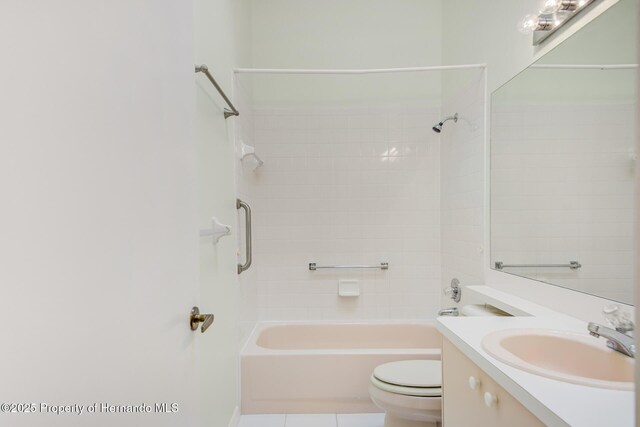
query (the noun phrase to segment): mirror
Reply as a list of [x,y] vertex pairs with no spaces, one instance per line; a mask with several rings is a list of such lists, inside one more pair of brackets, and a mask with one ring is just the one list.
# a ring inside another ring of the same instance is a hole
[[633,237],[635,173],[639,173],[634,147],[635,142],[636,92],[637,67],[635,25],[637,1],[621,0],[583,28],[493,93],[491,99],[491,267],[504,273],[516,275],[630,304],[633,297],[634,242]]

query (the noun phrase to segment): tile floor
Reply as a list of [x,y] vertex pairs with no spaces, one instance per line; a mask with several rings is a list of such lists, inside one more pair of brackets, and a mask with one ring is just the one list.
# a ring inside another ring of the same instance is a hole
[[294,414],[244,415],[240,417],[240,421],[238,427],[383,427],[384,423],[384,414],[380,413],[369,413],[365,414]]

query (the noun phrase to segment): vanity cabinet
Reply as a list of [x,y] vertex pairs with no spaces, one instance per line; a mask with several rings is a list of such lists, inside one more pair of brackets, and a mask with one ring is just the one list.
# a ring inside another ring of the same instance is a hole
[[442,352],[443,374],[443,426],[448,427],[465,427],[469,426],[488,427],[524,427],[543,426],[545,425],[504,389],[500,386],[450,342],[444,338]]

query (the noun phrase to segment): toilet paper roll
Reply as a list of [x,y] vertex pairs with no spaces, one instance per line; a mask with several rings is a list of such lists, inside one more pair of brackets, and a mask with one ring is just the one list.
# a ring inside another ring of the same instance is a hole
[[469,317],[478,316],[508,316],[508,314],[494,307],[486,305],[466,305],[462,307],[461,314],[464,316],[471,316]]

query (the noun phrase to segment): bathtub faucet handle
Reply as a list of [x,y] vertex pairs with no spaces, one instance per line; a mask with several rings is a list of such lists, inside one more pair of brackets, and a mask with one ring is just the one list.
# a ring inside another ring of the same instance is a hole
[[446,295],[457,303],[460,302],[462,293],[462,288],[461,290],[460,282],[457,278],[453,278],[451,281],[450,287],[444,289],[444,294]]
[[214,321],[214,314],[200,314],[198,306],[194,306],[191,311],[189,321],[190,319],[190,327],[192,331],[197,330],[199,324],[202,323],[201,329],[201,333],[203,333],[211,326]]

